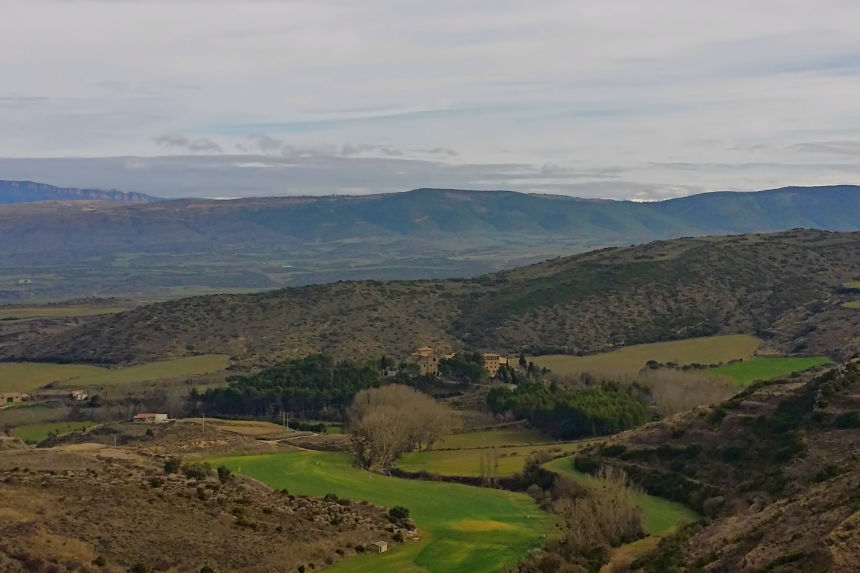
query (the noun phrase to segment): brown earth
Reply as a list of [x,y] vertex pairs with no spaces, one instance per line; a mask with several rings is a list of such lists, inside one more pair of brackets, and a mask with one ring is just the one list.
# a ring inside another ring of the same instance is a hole
[[134,439],[128,445],[116,447],[95,443],[73,443],[51,448],[32,448],[10,439],[0,440],[0,570],[7,572],[54,572],[197,571],[208,565],[216,571],[293,572],[300,566],[317,569],[357,553],[356,548],[382,539],[393,543],[394,530],[384,509],[361,503],[330,501],[275,492],[258,482],[234,475],[223,485],[214,474],[201,481],[163,471],[165,453],[201,451],[222,440],[238,440],[224,445],[248,446],[259,441],[208,425],[204,436],[196,436],[188,447],[180,446],[195,424],[166,424],[152,440]]

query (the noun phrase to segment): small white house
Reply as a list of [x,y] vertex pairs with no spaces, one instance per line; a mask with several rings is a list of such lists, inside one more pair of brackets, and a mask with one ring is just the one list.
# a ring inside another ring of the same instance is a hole
[[157,423],[166,422],[168,419],[168,415],[165,413],[138,413],[133,418],[133,423]]

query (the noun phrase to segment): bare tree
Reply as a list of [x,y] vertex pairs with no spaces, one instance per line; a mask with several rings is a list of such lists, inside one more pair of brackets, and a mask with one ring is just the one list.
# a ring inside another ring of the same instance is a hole
[[399,455],[429,447],[442,436],[454,430],[456,419],[454,413],[448,407],[438,403],[428,396],[406,386],[393,384],[379,388],[363,390],[357,394],[348,412],[349,424],[352,435],[353,448],[360,464],[368,469],[379,470],[390,467]]

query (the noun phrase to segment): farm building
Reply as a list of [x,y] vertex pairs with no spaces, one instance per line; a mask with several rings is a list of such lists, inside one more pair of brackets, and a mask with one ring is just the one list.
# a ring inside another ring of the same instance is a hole
[[387,542],[383,541],[379,541],[372,543],[370,547],[371,551],[378,553],[383,553],[388,551],[388,546]]
[[157,423],[166,422],[168,419],[168,415],[164,413],[140,413],[133,416],[133,423]]
[[30,395],[21,393],[13,392],[7,393],[0,393],[0,405],[5,405],[17,403],[24,401],[30,400]]
[[493,376],[495,376],[501,366],[508,364],[508,359],[498,354],[492,353],[484,353],[482,355],[484,368]]
[[426,346],[417,350],[410,355],[410,360],[419,367],[419,375],[438,375],[438,369],[440,360],[444,358],[441,352],[430,347]]

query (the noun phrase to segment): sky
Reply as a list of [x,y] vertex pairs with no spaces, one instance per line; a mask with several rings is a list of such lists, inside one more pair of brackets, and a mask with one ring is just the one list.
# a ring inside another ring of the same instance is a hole
[[714,190],[754,190],[784,186],[860,183],[860,1],[852,0],[726,0],[714,2],[684,0],[364,1],[183,0],[0,0],[0,179],[26,179],[66,186],[117,188],[168,197],[214,197],[395,192],[421,187],[498,189],[620,199],[655,200]]

